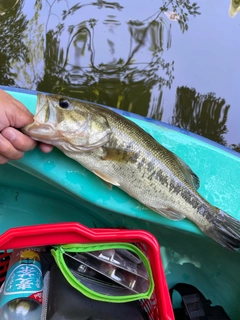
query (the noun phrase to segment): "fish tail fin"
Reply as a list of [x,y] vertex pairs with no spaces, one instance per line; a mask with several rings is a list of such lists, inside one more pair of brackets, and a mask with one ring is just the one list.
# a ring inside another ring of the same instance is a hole
[[233,251],[237,251],[239,249],[240,245],[240,221],[234,218],[228,214],[221,210],[219,210],[219,212],[212,221],[211,226],[204,230],[203,231],[206,235],[210,237],[215,241],[224,247],[229,249]]

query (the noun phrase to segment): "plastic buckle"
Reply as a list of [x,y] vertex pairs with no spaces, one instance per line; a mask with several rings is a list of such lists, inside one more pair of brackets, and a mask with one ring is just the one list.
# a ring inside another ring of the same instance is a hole
[[195,320],[207,320],[208,318],[205,313],[202,301],[200,295],[196,293],[196,294],[185,295],[182,297],[183,301],[183,305],[185,309],[186,314],[189,318],[190,320],[194,319]]

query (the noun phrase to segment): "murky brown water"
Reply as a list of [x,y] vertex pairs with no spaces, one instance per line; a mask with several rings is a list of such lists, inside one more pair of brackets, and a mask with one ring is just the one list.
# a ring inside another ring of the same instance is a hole
[[63,94],[123,109],[179,126],[223,144],[240,152],[240,137],[239,114],[240,88],[238,82],[240,67],[239,61],[240,51],[240,12],[233,18],[229,16],[230,1],[202,0],[196,4],[192,1],[126,0],[112,1],[36,0],[0,0],[0,84]]

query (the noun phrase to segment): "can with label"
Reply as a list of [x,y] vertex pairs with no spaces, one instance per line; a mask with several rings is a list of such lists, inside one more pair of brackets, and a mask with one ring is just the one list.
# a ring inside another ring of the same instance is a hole
[[12,252],[6,277],[6,279],[1,288],[0,295],[0,320],[40,320],[41,316],[42,293],[43,287],[42,274],[40,260],[40,252],[43,248],[25,248],[23,249],[16,249]]

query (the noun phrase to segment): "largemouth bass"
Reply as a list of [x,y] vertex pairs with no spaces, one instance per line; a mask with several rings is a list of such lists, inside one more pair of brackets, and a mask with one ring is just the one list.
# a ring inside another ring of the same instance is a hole
[[75,160],[105,181],[120,188],[147,207],[170,219],[177,220],[187,218],[196,224],[202,232],[223,246],[232,250],[238,250],[240,243],[240,222],[226,213],[207,202],[197,191],[199,184],[199,179],[192,171],[189,166],[173,153],[161,145],[151,136],[131,121],[107,108],[73,99],[50,95],[38,94],[37,110],[33,123],[21,129],[33,139],[56,146],[69,157]]

